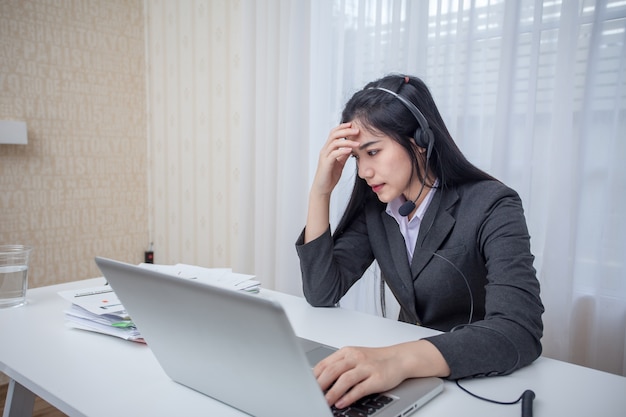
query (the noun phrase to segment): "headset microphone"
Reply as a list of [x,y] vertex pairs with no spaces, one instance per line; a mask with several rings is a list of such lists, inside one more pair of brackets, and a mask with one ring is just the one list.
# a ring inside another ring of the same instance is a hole
[[407,201],[401,205],[398,211],[401,216],[405,217],[409,215],[416,207],[416,203],[422,194],[424,190],[426,178],[428,175],[428,156],[427,158],[425,174],[422,181],[420,190],[417,196],[414,200]]
[[426,169],[426,174],[422,182],[420,190],[415,200],[409,200],[402,204],[399,209],[399,214],[404,217],[408,216],[416,207],[416,201],[418,200],[422,193],[424,189],[425,185],[425,181],[427,174],[428,170],[428,166]]
[[408,216],[416,207],[416,203],[413,201],[409,200],[403,204],[402,205],[399,209],[399,214],[404,217]]

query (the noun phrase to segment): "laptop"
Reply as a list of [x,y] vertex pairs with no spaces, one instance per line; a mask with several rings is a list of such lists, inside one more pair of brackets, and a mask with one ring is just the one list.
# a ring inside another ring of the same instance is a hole
[[[274,417],[300,415],[325,416],[342,415],[329,407],[312,372],[313,365],[336,349],[316,342],[297,337],[281,304],[263,295],[240,292],[170,275],[101,257],[96,257],[96,263],[122,303],[166,374],[174,381],[256,417]],[[408,379],[395,389],[370,398],[365,415],[377,417],[406,416],[423,405],[442,391],[444,382],[438,378]]]

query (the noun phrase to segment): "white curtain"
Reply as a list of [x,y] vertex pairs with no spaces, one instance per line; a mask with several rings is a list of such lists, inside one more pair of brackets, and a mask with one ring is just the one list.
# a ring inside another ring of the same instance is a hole
[[[334,113],[310,130],[320,147],[329,126],[337,122],[338,112],[351,93],[373,79],[391,72],[404,72],[421,76],[431,89],[455,140],[470,160],[517,190],[524,201],[545,307],[544,355],[626,375],[626,222],[624,218],[626,171],[622,160],[626,155],[626,3],[614,1],[437,1],[424,2],[369,0],[314,4],[311,28],[321,28],[311,45],[314,57],[312,74],[328,74],[313,83],[341,93],[330,97]],[[342,306],[380,314],[379,283],[375,269],[342,299]],[[335,221],[346,203],[338,197],[335,212]],[[330,93],[319,87],[310,91],[327,99]],[[346,176],[341,193],[345,194],[354,177]],[[331,21],[331,34],[322,28]]]
[[147,67],[149,159],[149,227],[157,264],[187,263],[210,267],[229,267],[238,272],[256,274],[264,287],[301,295],[298,260],[295,254],[294,243],[306,217],[309,133],[308,118],[310,73],[309,60],[309,4],[303,1],[249,0],[145,0]]
[[294,243],[306,219],[307,171],[309,160],[309,77],[310,71],[308,46],[311,35],[309,28],[309,1],[290,1],[260,0],[246,2],[244,6],[244,26],[248,27],[248,44],[250,48],[245,55],[255,58],[248,63],[250,86],[248,93],[255,104],[249,113],[254,120],[246,137],[249,142],[245,147],[250,153],[252,165],[253,192],[247,198],[244,212],[254,219],[251,226],[254,231],[253,249],[254,271],[261,279],[265,286],[294,294],[302,294],[298,260],[295,254]]
[[[524,203],[546,310],[544,348],[547,356],[626,375],[626,221],[624,217],[626,173],[622,160],[626,154],[626,2],[616,0],[514,1],[492,0],[453,1],[329,0],[146,0],[150,155],[150,224],[157,263],[186,262],[209,266],[226,266],[257,275],[265,287],[301,295],[300,271],[293,243],[305,223],[308,193],[321,147],[331,127],[337,125],[344,102],[367,82],[391,72],[405,72],[422,77],[430,87],[452,135],[469,159],[518,191]],[[351,291],[341,304],[380,315],[379,285],[375,265],[366,278]],[[355,172],[349,168],[333,196],[331,222],[335,225],[349,195]]]

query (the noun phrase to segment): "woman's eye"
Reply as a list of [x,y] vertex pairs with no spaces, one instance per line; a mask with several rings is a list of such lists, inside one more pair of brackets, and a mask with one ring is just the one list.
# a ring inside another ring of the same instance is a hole
[[371,150],[366,153],[370,156],[375,156],[378,152],[378,150]]

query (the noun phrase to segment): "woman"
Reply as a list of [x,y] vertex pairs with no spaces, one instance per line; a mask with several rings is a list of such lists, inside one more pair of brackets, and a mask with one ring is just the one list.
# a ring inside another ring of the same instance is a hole
[[[381,348],[344,347],[319,363],[313,371],[330,404],[343,408],[365,395],[390,389],[408,378],[434,376],[456,379],[468,377],[507,374],[534,361],[541,354],[542,319],[543,307],[521,201],[517,193],[474,166],[464,157],[452,139],[425,84],[416,77],[391,75],[368,84],[348,101],[342,115],[342,124],[332,129],[320,155],[317,170],[310,192],[306,226],[295,245],[300,258],[305,298],[314,306],[334,306],[376,259],[382,276],[400,305],[400,320],[441,330],[442,334],[429,338]],[[329,225],[330,196],[349,156],[356,158],[358,176],[346,211],[332,236]]]

